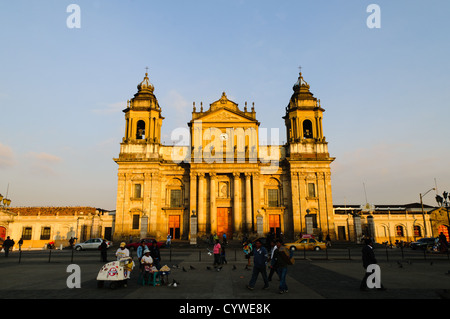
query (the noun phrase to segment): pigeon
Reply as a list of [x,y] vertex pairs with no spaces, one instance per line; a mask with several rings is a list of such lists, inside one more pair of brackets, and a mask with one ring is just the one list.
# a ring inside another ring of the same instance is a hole
[[211,267],[207,266],[207,268],[206,266],[207,270],[211,270]]
[[179,281],[178,283],[174,278],[172,284],[175,285],[180,285]]
[[235,270],[236,270],[236,266],[234,264],[232,269]]
[[433,262],[430,262],[430,265],[433,265]]
[[194,268],[191,264],[190,268],[191,270],[195,270],[197,268]]
[[184,266],[182,268],[183,272],[187,272],[187,271]]
[[175,263],[172,267],[172,268],[177,269],[180,267],[176,264]]
[[221,272],[222,267],[218,267],[216,270],[219,272],[220,270]]
[[403,268],[403,266],[398,260],[397,263],[399,267],[399,268]]

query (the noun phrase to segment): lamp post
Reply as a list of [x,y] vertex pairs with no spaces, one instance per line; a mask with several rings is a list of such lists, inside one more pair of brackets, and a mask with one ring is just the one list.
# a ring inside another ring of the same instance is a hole
[[6,209],[10,206],[11,200],[5,197],[1,194],[0,195],[0,208],[2,208]]
[[427,230],[425,217],[423,205],[423,197],[429,193],[431,191],[436,189],[434,188],[432,188],[429,190],[424,194],[422,195],[420,192],[420,200],[422,213],[424,225],[425,237],[429,237],[427,235]]
[[449,226],[447,228],[449,235],[450,233],[450,218],[449,213],[450,201],[450,197],[448,192],[444,191],[442,196],[438,195],[436,195],[436,200],[439,206],[445,208],[446,208],[448,221]]

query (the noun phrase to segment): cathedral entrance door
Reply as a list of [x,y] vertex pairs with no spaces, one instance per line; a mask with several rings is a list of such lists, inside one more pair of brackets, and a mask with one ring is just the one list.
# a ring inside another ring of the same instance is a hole
[[169,226],[168,224],[169,229],[169,233],[173,239],[180,239],[180,216],[178,215],[169,215]]
[[231,212],[231,208],[227,207],[225,208],[217,208],[217,235],[218,235],[220,239],[224,233],[226,234],[228,239],[230,239],[232,235],[232,223]]
[[272,214],[270,214],[269,217],[269,231],[274,234],[278,239],[281,233],[281,228],[280,215]]

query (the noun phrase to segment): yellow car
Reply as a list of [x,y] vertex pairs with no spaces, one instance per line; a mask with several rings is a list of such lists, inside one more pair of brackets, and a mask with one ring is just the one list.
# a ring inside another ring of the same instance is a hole
[[312,238],[302,238],[302,239],[295,241],[297,242],[283,244],[289,249],[294,250],[313,250],[317,251],[322,249],[326,249],[326,245],[324,242],[320,242]]

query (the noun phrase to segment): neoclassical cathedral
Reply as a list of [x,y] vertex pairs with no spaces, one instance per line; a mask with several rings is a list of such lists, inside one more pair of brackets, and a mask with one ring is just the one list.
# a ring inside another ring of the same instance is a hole
[[193,104],[192,117],[186,128],[171,134],[177,142],[172,145],[164,145],[161,141],[164,107],[159,105],[147,73],[138,87],[138,91],[123,110],[125,117],[125,133],[120,146],[120,155],[113,160],[118,164],[118,181],[114,238],[142,237],[164,238],[170,233],[174,239],[202,238],[211,234],[225,235],[233,239],[241,239],[244,234],[248,236],[265,236],[269,231],[292,239],[300,234],[328,235],[335,239],[330,166],[334,159],[329,154],[322,123],[324,110],[319,101],[310,91],[310,87],[301,74],[293,87],[293,93],[287,106],[279,109],[285,124],[287,143],[283,145],[259,145],[260,133],[254,105],[241,107],[236,103],[228,99],[226,93],[206,108]]

